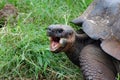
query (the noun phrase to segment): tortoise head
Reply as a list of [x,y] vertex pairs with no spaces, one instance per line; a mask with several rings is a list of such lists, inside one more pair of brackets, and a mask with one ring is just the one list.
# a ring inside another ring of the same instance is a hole
[[60,52],[64,52],[68,50],[69,48],[70,50],[70,48],[74,42],[75,40],[75,32],[70,26],[64,25],[50,25],[47,30],[47,34],[50,38],[50,51],[56,53]]

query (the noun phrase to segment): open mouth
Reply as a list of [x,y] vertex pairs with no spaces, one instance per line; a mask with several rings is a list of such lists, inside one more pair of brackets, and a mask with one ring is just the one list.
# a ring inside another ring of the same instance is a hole
[[65,45],[66,47],[67,39],[66,38],[54,37],[50,37],[50,50],[53,52],[60,52],[63,48],[64,50]]
[[51,51],[55,51],[60,47],[60,43],[58,42],[60,42],[60,38],[58,37],[50,37],[50,49]]

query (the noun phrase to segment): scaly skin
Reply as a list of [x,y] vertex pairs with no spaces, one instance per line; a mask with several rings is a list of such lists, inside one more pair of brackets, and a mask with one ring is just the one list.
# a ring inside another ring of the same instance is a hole
[[51,44],[50,42],[51,47],[51,51],[55,53],[61,52],[65,52],[65,53],[68,57],[73,63],[81,68],[83,75],[85,79],[86,80],[114,80],[116,75],[116,68],[115,68],[113,63],[111,57],[102,51],[102,50],[99,45],[100,43],[101,42],[90,39],[87,35],[83,33],[77,34],[70,26],[62,25],[52,25],[48,27],[48,29],[47,33],[50,38],[51,36]]
[[87,80],[115,80],[116,70],[113,63],[112,62],[112,58],[101,50],[99,46],[94,45],[90,44],[90,45],[85,46],[83,50],[81,52],[80,57],[80,61],[81,69],[86,79]]

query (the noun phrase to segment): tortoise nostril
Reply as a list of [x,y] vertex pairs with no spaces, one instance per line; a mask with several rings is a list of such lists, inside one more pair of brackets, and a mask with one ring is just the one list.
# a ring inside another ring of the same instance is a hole
[[58,29],[58,33],[62,33],[63,31],[63,29]]
[[48,30],[51,30],[51,28],[48,28]]
[[52,32],[52,29],[51,28],[47,28],[48,33],[49,32]]

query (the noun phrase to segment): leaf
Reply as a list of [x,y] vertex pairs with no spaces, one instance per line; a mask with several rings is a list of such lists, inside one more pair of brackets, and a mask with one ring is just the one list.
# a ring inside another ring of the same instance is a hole
[[48,64],[49,63],[45,62],[43,71],[45,72],[47,68]]
[[43,64],[42,57],[40,56],[38,56],[38,62],[41,67],[43,66]]

